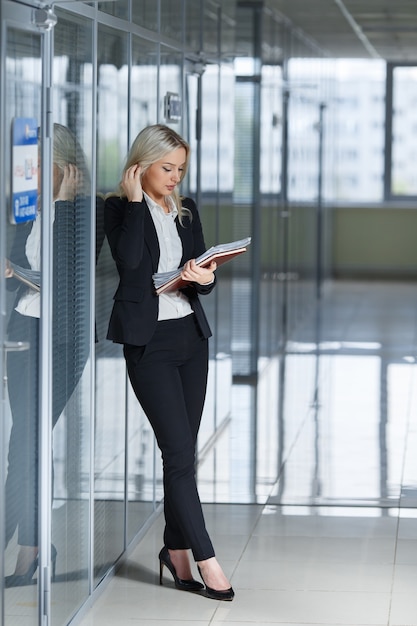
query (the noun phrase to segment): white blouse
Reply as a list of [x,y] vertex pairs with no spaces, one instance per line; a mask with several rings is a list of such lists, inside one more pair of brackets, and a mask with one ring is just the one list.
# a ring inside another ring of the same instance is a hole
[[[157,233],[160,250],[160,255],[158,267],[158,272],[164,272],[173,270],[178,268],[182,257],[182,245],[175,222],[178,212],[173,200],[170,196],[166,196],[170,206],[170,212],[166,214],[162,207],[144,193],[145,198],[151,214]],[[177,291],[159,295],[159,308],[158,321],[181,318],[191,314],[193,312],[188,299],[183,293]]]
[[[38,210],[38,212],[26,241],[25,252],[31,269],[39,271],[41,267],[41,214]],[[40,293],[29,288],[28,289],[25,294],[20,298],[15,310],[21,314],[26,316],[40,318]]]

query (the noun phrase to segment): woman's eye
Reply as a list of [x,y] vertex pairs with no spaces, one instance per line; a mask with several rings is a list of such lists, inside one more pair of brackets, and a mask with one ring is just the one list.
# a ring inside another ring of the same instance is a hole
[[167,172],[171,172],[171,169],[164,167],[162,168]]

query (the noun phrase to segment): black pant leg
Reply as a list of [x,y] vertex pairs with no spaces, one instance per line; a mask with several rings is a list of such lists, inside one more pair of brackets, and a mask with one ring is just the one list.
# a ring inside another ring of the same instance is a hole
[[206,529],[195,478],[195,446],[204,401],[207,378],[207,340],[200,336],[192,314],[182,319],[159,322],[152,340],[144,347],[125,346],[125,356],[132,387],[153,428],[163,459],[166,526],[164,536],[167,547],[174,549],[191,548],[196,561],[203,560],[214,556],[214,550]]
[[38,467],[39,421],[38,411],[39,401],[38,391],[39,381],[38,375],[39,367],[39,319],[31,317],[21,316],[17,313],[12,314],[20,317],[15,335],[8,335],[11,341],[24,341],[29,343],[29,349],[19,352],[10,352],[7,357],[7,369],[8,391],[12,420],[8,451],[8,463],[5,490],[5,515],[6,525],[5,536],[6,546],[18,526],[18,541],[19,545],[38,546]]

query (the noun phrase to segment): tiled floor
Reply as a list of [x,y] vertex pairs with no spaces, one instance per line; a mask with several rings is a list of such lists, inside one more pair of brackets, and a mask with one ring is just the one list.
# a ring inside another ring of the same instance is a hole
[[[236,503],[205,504],[206,521],[219,558],[234,586],[236,597],[232,603],[215,602],[200,595],[176,591],[166,569],[163,588],[159,586],[157,555],[161,545],[162,517],[157,520],[79,622],[83,626],[171,626],[216,624],[262,626],[277,624],[284,626],[332,625],[417,626],[417,403],[416,368],[417,286],[411,284],[345,283],[333,285],[326,293],[314,337],[311,322],[296,330],[286,357],[267,363],[258,382],[255,406],[256,444],[247,456],[239,442],[239,432],[247,426],[244,413],[254,390],[238,386],[233,403],[231,424],[217,445],[217,455],[230,454],[228,466],[238,468],[226,478],[236,494]],[[205,469],[206,459],[199,469],[200,489],[207,502],[214,488]]]

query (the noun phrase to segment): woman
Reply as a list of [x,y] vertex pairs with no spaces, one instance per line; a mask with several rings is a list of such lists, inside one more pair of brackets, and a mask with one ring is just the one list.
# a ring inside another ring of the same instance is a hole
[[[53,247],[52,342],[52,423],[54,427],[79,380],[88,356],[89,342],[73,332],[75,328],[88,328],[89,317],[79,285],[88,284],[89,269],[85,259],[73,251],[86,250],[90,240],[90,179],[85,156],[79,143],[67,127],[55,123],[53,141],[53,203],[52,211],[54,243]],[[21,352],[10,352],[7,356],[8,391],[12,420],[12,425],[9,442],[7,475],[5,489],[5,518],[6,524],[5,541],[7,545],[17,529],[18,553],[14,573],[5,577],[5,587],[12,587],[30,584],[38,566],[38,504],[39,398],[39,350],[40,294],[17,279],[9,267],[6,271],[8,290],[17,292],[8,325],[8,340],[27,342],[29,349]],[[34,270],[40,270],[41,256],[41,213],[39,209],[35,221],[16,226],[15,237],[9,259],[17,265]],[[55,570],[56,550],[52,545],[53,575]]]
[[[191,549],[204,583],[206,596],[219,600],[232,600],[235,593],[215,557],[215,553],[206,529],[195,478],[195,446],[205,399],[208,365],[208,337],[212,335],[198,296],[212,292],[215,284],[215,262],[206,268],[197,267],[194,259],[206,250],[200,220],[194,201],[179,197],[178,186],[187,171],[190,151],[188,144],[173,130],[163,125],[153,125],[141,131],[132,145],[122,177],[119,196],[108,198],[105,205],[105,230],[120,277],[108,330],[108,339],[122,344],[128,373],[132,387],[153,429],[162,454],[163,466],[165,524],[164,545],[159,555],[161,584],[164,565],[169,569],[179,590],[200,591],[203,585],[192,578],[188,549]],[[182,277],[188,285],[179,291],[157,296],[152,281],[152,274],[177,268],[183,265]]]

